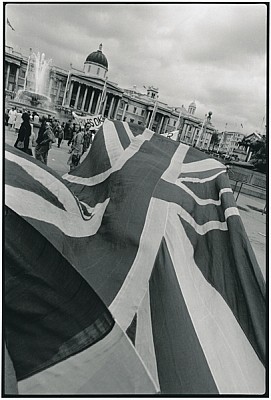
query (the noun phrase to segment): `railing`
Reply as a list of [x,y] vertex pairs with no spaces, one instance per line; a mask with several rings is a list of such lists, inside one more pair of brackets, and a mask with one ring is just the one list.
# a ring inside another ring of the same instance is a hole
[[233,187],[233,192],[234,194],[237,189],[239,183],[240,184],[237,195],[235,200],[238,201],[237,200],[242,189],[243,185],[245,185],[260,189],[261,190],[266,190],[266,176],[256,171],[252,171],[247,169],[235,166],[228,166],[228,173],[229,179],[235,182],[234,189]]

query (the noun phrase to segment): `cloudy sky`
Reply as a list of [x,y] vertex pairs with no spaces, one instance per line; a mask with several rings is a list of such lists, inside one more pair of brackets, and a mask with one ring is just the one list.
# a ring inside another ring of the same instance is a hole
[[267,10],[264,4],[176,4],[172,3],[164,4],[153,3],[145,4],[104,4],[100,3],[76,4],[25,4],[6,4],[6,15],[15,31],[6,26],[6,44],[27,55],[30,47],[36,52],[44,52],[46,57],[53,59],[53,64],[68,70],[71,62],[75,68],[81,69],[88,54],[98,49],[100,42],[109,63],[109,79],[123,88],[132,88],[134,84],[140,92],[145,92],[144,86],[152,85],[159,88],[159,99],[171,106],[188,106],[193,99],[197,105],[196,115],[203,118],[208,111],[213,111],[212,121],[216,128],[223,130],[227,122],[227,130],[233,129],[248,134],[256,130],[261,132],[264,126],[266,99],[266,26]]

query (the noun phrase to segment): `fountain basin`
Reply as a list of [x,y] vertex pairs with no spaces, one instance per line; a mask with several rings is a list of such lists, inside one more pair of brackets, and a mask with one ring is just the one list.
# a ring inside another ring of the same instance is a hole
[[14,99],[15,100],[8,100],[6,103],[5,108],[10,109],[15,106],[17,110],[20,109],[24,111],[28,111],[29,110],[31,112],[35,111],[39,116],[40,117],[44,116],[47,117],[50,115],[53,116],[57,116],[58,114],[57,112],[53,110],[48,108],[49,109],[46,108],[30,105],[20,102],[19,102]]

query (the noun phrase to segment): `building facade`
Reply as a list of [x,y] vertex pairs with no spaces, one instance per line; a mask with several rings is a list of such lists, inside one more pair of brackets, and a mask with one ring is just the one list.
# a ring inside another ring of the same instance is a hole
[[[211,112],[203,119],[196,117],[196,105],[194,101],[189,105],[188,110],[184,107],[171,107],[159,100],[159,89],[152,86],[146,87],[146,93],[139,92],[135,86],[131,89],[124,89],[108,79],[109,68],[107,59],[102,51],[102,44],[99,49],[89,54],[84,63],[82,70],[74,68],[71,63],[68,71],[53,65],[49,65],[44,94],[51,99],[52,109],[56,112],[59,119],[64,120],[71,118],[72,110],[81,115],[92,115],[101,114],[105,118],[131,122],[141,125],[161,134],[175,130],[179,130],[179,139],[184,143],[204,149],[208,148],[215,129],[211,122]],[[31,82],[31,77],[35,67],[32,48],[28,56],[22,55],[6,45],[5,54],[5,90],[6,108],[10,107],[13,100],[16,104],[17,93],[28,88],[34,91],[34,86]]]
[[231,154],[235,153],[239,146],[239,142],[241,142],[245,136],[244,134],[239,132],[233,131],[222,131],[224,132],[219,132],[219,148],[218,146],[219,151],[223,153],[227,153],[229,155],[233,155]]

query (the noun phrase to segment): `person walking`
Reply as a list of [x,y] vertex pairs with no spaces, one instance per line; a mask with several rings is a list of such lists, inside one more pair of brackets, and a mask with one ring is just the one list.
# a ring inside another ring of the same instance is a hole
[[8,124],[10,128],[13,128],[15,121],[16,115],[17,113],[15,108],[13,106],[12,108],[9,112],[9,117]]
[[14,145],[14,147],[19,149],[25,152],[25,153],[29,153],[29,140],[32,132],[30,122],[30,118],[28,113],[23,113],[22,116],[22,122],[19,130],[18,137]]
[[83,154],[87,151],[92,143],[92,132],[90,130],[90,124],[88,123],[85,124],[85,129],[83,135]]
[[33,120],[34,124],[38,124],[39,122],[39,116],[34,110],[33,115]]
[[43,134],[46,128],[46,124],[47,120],[46,117],[43,116],[41,120],[41,124],[38,132],[37,139],[37,143],[39,140],[40,137],[42,141]]
[[16,115],[15,118],[14,126],[16,134],[17,132],[18,134],[21,125],[23,121],[22,116],[22,112],[23,111],[19,110]]
[[75,133],[72,141],[71,148],[71,155],[68,161],[68,162],[70,166],[70,171],[74,170],[79,163],[83,152],[83,136],[79,124],[75,124]]
[[39,131],[39,134],[36,143],[37,143],[35,151],[35,158],[40,161],[46,165],[47,165],[48,155],[48,153],[53,143],[57,142],[52,131],[50,123],[47,120],[45,123],[45,128],[43,132],[41,130],[41,135]]
[[64,139],[67,140],[68,140],[68,146],[69,146],[73,138],[72,126],[71,125],[71,120],[68,120],[68,122],[66,122],[64,129]]
[[60,148],[61,143],[64,137],[64,133],[62,125],[61,125],[59,121],[58,124],[56,128],[56,131],[55,135],[57,138],[57,147]]
[[35,133],[34,135],[33,123],[30,123],[31,129],[31,134],[29,138],[29,143],[28,154],[32,156],[34,155],[34,149],[36,146]]

